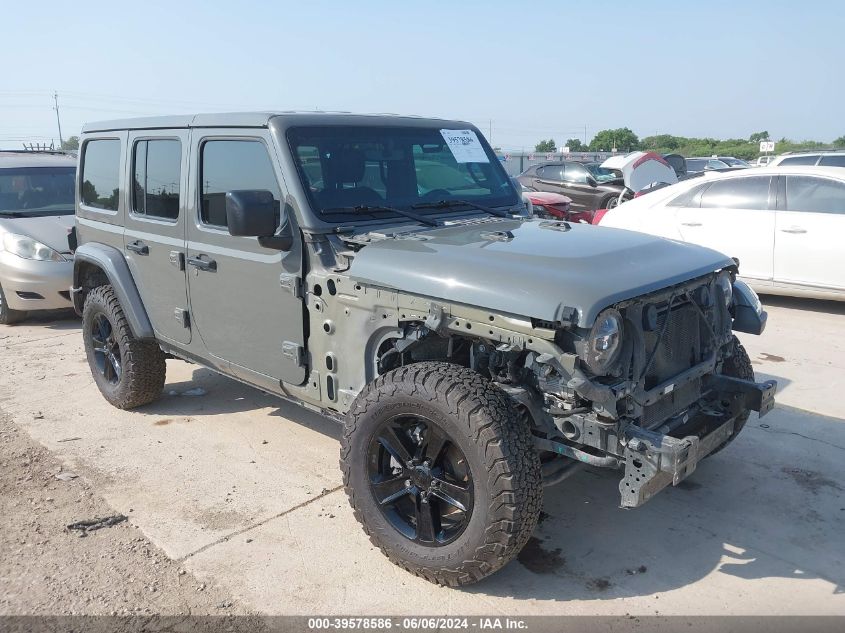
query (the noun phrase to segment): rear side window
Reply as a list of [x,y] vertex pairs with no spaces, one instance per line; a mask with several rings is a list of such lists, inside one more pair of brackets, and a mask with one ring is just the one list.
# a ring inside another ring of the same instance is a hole
[[788,157],[781,160],[777,165],[789,165],[793,166],[800,165],[815,165],[818,159],[818,155],[806,155],[804,156],[800,156]]
[[819,166],[832,166],[845,167],[845,154],[837,154],[833,155],[822,156]]
[[786,207],[788,211],[810,212],[834,214],[845,214],[845,183],[829,179],[806,176],[786,176]]
[[554,180],[558,181],[562,180],[563,167],[555,165],[556,166],[546,166],[538,168],[537,173],[540,178],[548,180]]
[[203,143],[201,153],[201,219],[204,224],[226,228],[225,195],[227,191],[244,190],[263,190],[272,192],[278,212],[280,205],[281,193],[266,146],[259,140],[213,140]]
[[700,208],[721,208],[763,210],[768,209],[768,202],[770,177],[748,177],[746,178],[732,178],[712,183],[704,192],[701,197]]
[[692,188],[667,202],[667,206],[676,207],[699,207],[701,193],[709,186],[709,182]]
[[114,211],[118,210],[119,190],[120,150],[120,141],[116,139],[97,139],[86,142],[83,153],[81,198],[84,205],[95,208]]
[[135,145],[133,155],[133,198],[132,209],[136,214],[163,219],[176,220],[179,214],[179,202],[181,171],[181,141],[172,139],[139,140]]

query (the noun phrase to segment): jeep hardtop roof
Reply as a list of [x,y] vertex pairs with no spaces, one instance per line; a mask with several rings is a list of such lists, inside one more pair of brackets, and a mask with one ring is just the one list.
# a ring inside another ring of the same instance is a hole
[[462,127],[475,127],[466,122],[392,114],[356,114],[345,112],[280,111],[268,112],[211,113],[133,118],[102,121],[84,124],[82,133],[91,133],[122,130],[222,127],[268,127],[271,120],[276,119],[285,127],[296,125],[386,125],[421,127],[441,126],[445,123]]

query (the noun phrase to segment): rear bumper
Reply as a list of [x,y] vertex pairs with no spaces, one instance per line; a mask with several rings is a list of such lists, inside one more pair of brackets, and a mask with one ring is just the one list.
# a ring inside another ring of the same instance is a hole
[[700,408],[689,414],[682,422],[681,429],[687,428],[696,433],[677,438],[631,424],[624,431],[624,449],[625,471],[620,485],[621,507],[637,507],[643,504],[658,492],[670,484],[676,485],[692,473],[699,462],[719,447],[733,435],[740,418],[746,411],[758,411],[761,418],[774,407],[774,397],[777,385],[775,381],[759,383],[718,375],[712,375],[707,378],[709,387],[719,394],[719,398],[726,406],[721,410]]
[[72,307],[69,293],[72,282],[73,265],[72,261],[59,262],[28,260],[3,251],[0,255],[0,281],[9,307],[14,310],[27,311],[61,309]]

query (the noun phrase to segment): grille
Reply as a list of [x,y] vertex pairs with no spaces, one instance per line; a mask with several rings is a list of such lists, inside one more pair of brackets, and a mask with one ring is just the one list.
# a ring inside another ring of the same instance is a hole
[[[664,311],[659,317],[656,329],[651,332],[645,332],[645,349],[647,358],[654,352],[654,357],[645,378],[645,389],[650,389],[700,362],[702,353],[700,315],[695,306],[688,302],[672,309],[668,314]],[[668,318],[668,322],[661,338],[660,335]]]

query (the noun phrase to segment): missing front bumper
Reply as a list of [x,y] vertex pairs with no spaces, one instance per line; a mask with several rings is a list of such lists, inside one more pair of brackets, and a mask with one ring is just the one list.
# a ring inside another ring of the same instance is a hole
[[625,473],[620,483],[621,507],[639,507],[669,484],[676,485],[692,473],[699,462],[731,437],[738,419],[745,411],[758,411],[761,417],[774,408],[774,396],[777,385],[775,381],[760,383],[722,376],[709,376],[707,385],[717,392],[728,407],[728,411],[714,425],[711,417],[710,431],[703,436],[693,435],[677,438],[631,424],[625,431]]

